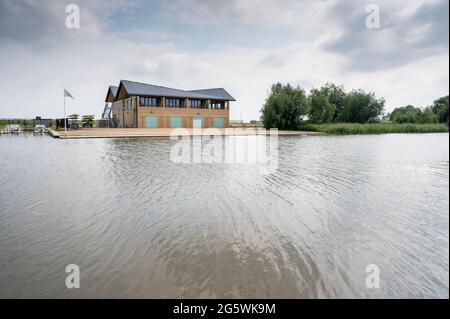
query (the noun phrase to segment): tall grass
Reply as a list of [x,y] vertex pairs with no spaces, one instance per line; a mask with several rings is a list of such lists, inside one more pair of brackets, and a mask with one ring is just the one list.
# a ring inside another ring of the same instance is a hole
[[397,124],[390,122],[384,122],[382,123],[370,123],[366,124],[350,123],[315,124],[309,123],[301,124],[299,128],[302,131],[311,131],[320,132],[332,135],[345,135],[368,134],[382,134],[405,133],[445,133],[449,131],[447,124],[411,124],[407,123],[403,124]]

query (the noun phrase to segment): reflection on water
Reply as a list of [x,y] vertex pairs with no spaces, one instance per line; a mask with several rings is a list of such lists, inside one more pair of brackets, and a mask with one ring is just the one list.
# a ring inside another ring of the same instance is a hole
[[[0,297],[131,297],[135,298],[198,297],[246,298],[449,297],[449,134],[338,137],[280,137],[278,169],[263,175],[255,164],[176,164],[169,161],[171,141],[164,139],[141,138],[137,139],[55,140],[46,137],[0,137]],[[65,266],[72,263],[81,266],[81,288],[69,290],[65,286]],[[367,264],[379,265],[381,273],[381,289],[369,290],[365,285]]]

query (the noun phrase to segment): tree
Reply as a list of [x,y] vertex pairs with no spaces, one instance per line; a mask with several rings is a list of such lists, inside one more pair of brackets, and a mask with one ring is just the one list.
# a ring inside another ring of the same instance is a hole
[[360,89],[351,91],[346,97],[344,107],[342,113],[340,117],[340,121],[347,122],[365,123],[377,120],[383,113],[384,109],[385,100],[382,98],[377,99],[373,92],[367,93]]
[[432,112],[437,116],[439,122],[441,123],[445,123],[449,124],[449,96],[447,95],[436,100],[431,107]]
[[436,123],[438,122],[438,118],[434,113],[431,108],[427,108],[423,111],[422,116],[422,123],[425,124],[431,124]]
[[332,121],[335,115],[336,107],[330,103],[328,96],[321,93],[320,90],[313,89],[309,97],[310,110],[309,113],[309,120],[314,123],[328,123]]
[[313,90],[327,97],[330,104],[334,107],[335,111],[333,115],[332,120],[334,122],[340,121],[344,107],[346,98],[346,94],[343,85],[337,85],[329,82],[317,90]]
[[411,105],[407,105],[409,106],[395,108],[391,114],[390,120],[393,122],[400,123],[413,123],[417,124],[421,122],[422,112],[420,108],[415,107]]
[[428,108],[423,111],[420,108],[409,105],[408,106],[396,108],[391,114],[390,120],[397,123],[406,123],[421,124],[425,124],[436,123],[437,119],[436,115],[432,112],[430,108]]
[[308,113],[308,104],[306,95],[304,90],[299,87],[292,87],[290,84],[284,85],[277,83],[271,86],[271,91],[266,101],[261,110],[262,114],[261,119],[266,129],[272,128],[285,129],[297,129],[300,123],[301,117]]

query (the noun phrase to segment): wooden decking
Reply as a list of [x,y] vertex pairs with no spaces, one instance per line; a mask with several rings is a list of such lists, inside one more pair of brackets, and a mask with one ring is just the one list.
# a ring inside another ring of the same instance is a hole
[[[64,131],[49,131],[49,134],[53,137],[63,139],[99,138],[109,138],[144,137],[170,137],[174,129],[168,128],[152,128],[154,129],[146,128],[84,128],[84,129]],[[245,135],[269,134],[269,131],[258,131],[255,129],[216,129],[207,134],[224,136]],[[304,136],[321,135],[321,133],[314,132],[294,131],[278,131],[278,136]],[[189,136],[198,134],[198,131],[190,128],[180,130],[177,135],[185,135]],[[202,129],[202,133],[204,134],[206,129]]]

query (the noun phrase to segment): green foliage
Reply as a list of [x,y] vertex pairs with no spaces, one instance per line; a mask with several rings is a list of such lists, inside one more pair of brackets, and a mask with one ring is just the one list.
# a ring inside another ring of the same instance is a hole
[[397,108],[391,113],[390,120],[393,122],[402,124],[403,123],[424,124],[428,124],[437,123],[437,118],[435,114],[430,110],[432,109],[427,109],[423,111],[419,108],[415,107],[409,104],[408,106]]
[[308,111],[308,104],[306,95],[304,90],[299,87],[293,87],[289,84],[285,85],[278,83],[272,86],[271,91],[261,111],[262,113],[261,119],[266,129],[272,128],[285,129],[297,129],[302,116],[306,115]]
[[362,123],[373,122],[377,120],[383,113],[384,109],[385,100],[382,98],[377,99],[373,92],[367,93],[362,90],[353,90],[346,96],[345,103],[342,113],[339,120],[344,122],[357,123]]
[[[374,92],[366,92],[360,89],[346,93],[342,85],[336,85],[332,83],[327,83],[320,88],[312,90],[308,98],[303,89],[277,83],[272,86],[271,91],[262,109],[262,120],[266,128],[276,127],[280,129],[296,129],[304,116],[308,114],[309,122],[318,124],[335,123],[345,123],[326,127],[334,133],[345,132],[358,132],[374,134],[381,133],[437,132],[448,131],[441,126],[432,124],[439,123],[449,123],[449,95],[435,101],[433,105],[424,110],[410,105],[395,109],[389,116],[383,115],[385,103],[384,98],[377,98]],[[349,125],[348,123],[377,123],[381,121],[380,125],[368,126]],[[302,129],[309,129],[309,124],[301,123]],[[413,125],[430,124],[429,126],[415,126]],[[383,123],[389,120],[395,123]],[[317,126],[313,126],[315,131]]]
[[434,113],[431,108],[426,108],[422,113],[422,123],[425,124],[429,124],[438,123],[438,117]]
[[449,124],[449,96],[447,95],[436,100],[431,107],[432,112],[437,116],[439,122],[441,123],[445,123]]
[[328,123],[332,121],[335,115],[336,107],[330,103],[329,99],[327,95],[323,94],[318,90],[313,89],[311,92],[309,99],[310,108],[309,115],[309,121],[316,123]]
[[320,132],[332,135],[344,135],[367,134],[380,134],[403,133],[444,133],[448,132],[448,126],[444,124],[413,124],[409,123],[405,124],[399,124],[388,122],[384,122],[380,123],[368,123],[364,124],[356,123],[342,123],[320,124],[303,123],[298,128],[303,131],[309,131]]
[[335,110],[332,119],[333,122],[339,121],[341,117],[343,112],[346,99],[346,94],[343,85],[338,85],[331,83],[327,83],[319,89],[314,89],[310,92],[318,94],[325,95],[328,99],[329,103],[333,106]]

